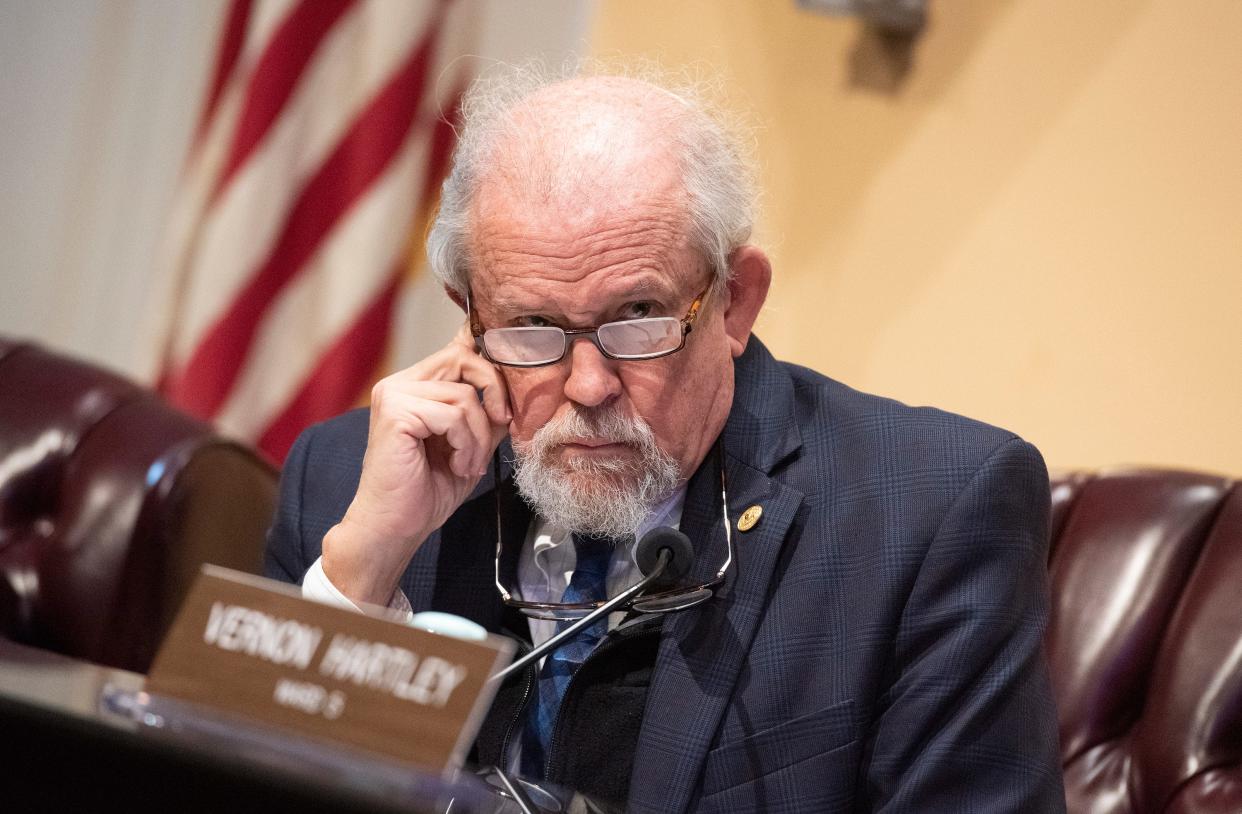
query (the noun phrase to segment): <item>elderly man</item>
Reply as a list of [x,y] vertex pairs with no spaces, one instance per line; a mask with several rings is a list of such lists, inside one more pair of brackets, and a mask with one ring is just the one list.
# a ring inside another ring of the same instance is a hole
[[290,454],[267,553],[267,573],[337,602],[443,610],[534,645],[641,578],[633,541],[655,526],[678,526],[694,545],[690,574],[588,629],[503,686],[477,741],[473,758],[581,790],[613,806],[639,811],[1049,811],[1063,809],[1055,724],[1040,643],[1045,616],[1047,476],[1038,452],[1012,434],[949,414],[864,395],[808,370],[777,362],[750,332],[770,285],[770,261],[749,239],[753,213],[745,163],[725,129],[688,98],[637,80],[594,76],[527,88],[485,87],[467,101],[465,126],[427,248],[435,271],[467,320],[449,346],[375,386],[370,412],[356,411],[305,432]]

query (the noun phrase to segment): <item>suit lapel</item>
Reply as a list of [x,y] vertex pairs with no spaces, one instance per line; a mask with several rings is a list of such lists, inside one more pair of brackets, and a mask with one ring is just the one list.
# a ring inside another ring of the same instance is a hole
[[[723,438],[729,505],[736,559],[724,585],[709,602],[667,618],[641,730],[630,788],[629,807],[636,811],[682,811],[691,802],[703,765],[766,606],[769,588],[783,543],[805,495],[772,479],[769,474],[797,451],[801,442],[793,416],[793,391],[789,379],[753,336],[749,348],[737,365],[737,394]],[[689,483],[681,527],[696,543],[695,577],[703,579],[717,571],[727,546],[720,511],[718,464],[713,453]],[[749,532],[738,531],[738,516],[750,506],[762,507],[762,518]]]

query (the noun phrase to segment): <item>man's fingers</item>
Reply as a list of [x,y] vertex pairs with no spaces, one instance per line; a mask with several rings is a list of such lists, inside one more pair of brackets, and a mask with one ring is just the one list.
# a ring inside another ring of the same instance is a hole
[[512,419],[507,390],[503,378],[495,366],[479,355],[474,349],[472,342],[459,342],[463,337],[469,339],[468,329],[464,335],[460,332],[456,338],[445,347],[414,365],[391,376],[387,379],[398,385],[404,383],[437,381],[467,383],[482,394],[482,402],[489,418],[493,424],[508,424]]
[[490,451],[486,446],[491,438],[483,428],[482,409],[476,404],[472,406],[476,415],[473,427],[469,415],[471,406],[446,402],[403,393],[387,395],[381,422],[390,424],[400,433],[424,441],[434,437],[442,437],[453,450],[449,462],[453,474],[463,478],[477,476],[480,468]]
[[468,315],[456,332],[451,342],[461,346],[473,352],[475,348],[475,343],[469,320]]
[[507,427],[512,418],[507,389],[502,376],[491,363],[476,354],[462,360],[461,378],[481,393],[483,405],[492,424]]
[[494,423],[490,425],[491,431],[491,437],[489,441],[490,449],[494,452],[504,438],[510,434],[509,423],[499,424]]
[[470,459],[471,471],[478,475],[486,466],[487,460],[504,434],[495,439],[495,427],[479,400],[479,396],[473,386],[460,382],[429,381],[409,383],[403,386],[396,385],[397,390],[407,396],[452,404],[462,408],[464,417],[478,443],[478,455]]
[[372,390],[372,424],[378,421],[396,429],[400,433],[422,440],[443,437],[443,444],[433,442],[431,458],[446,459],[453,474],[460,477],[475,477],[485,472],[489,460],[500,441],[507,435],[512,416],[506,384],[497,368],[476,352],[468,324],[463,323],[453,340],[443,348],[412,366],[385,378]]

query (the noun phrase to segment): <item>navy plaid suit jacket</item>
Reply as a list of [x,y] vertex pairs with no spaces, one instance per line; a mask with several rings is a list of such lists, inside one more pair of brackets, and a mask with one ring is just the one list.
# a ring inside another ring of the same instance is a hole
[[[809,370],[777,362],[754,337],[736,365],[736,396],[723,438],[732,519],[750,505],[763,506],[762,519],[751,531],[735,534],[737,561],[723,589],[709,602],[666,619],[631,778],[628,808],[640,812],[727,811],[1043,812],[1064,810],[1054,710],[1041,645],[1046,615],[1048,477],[1038,451],[1009,432],[936,410],[910,407],[855,391]],[[278,514],[269,536],[264,569],[273,578],[297,582],[318,556],[321,538],[343,515],[357,487],[367,431],[367,412],[358,410],[307,430],[285,464]],[[417,553],[401,583],[414,608],[455,612],[499,631],[502,610],[492,582],[495,523],[490,480],[485,478],[475,493]],[[704,466],[690,481],[681,527],[696,545],[696,576],[705,577],[724,559],[717,473]],[[521,535],[530,516],[518,508],[502,521]]]

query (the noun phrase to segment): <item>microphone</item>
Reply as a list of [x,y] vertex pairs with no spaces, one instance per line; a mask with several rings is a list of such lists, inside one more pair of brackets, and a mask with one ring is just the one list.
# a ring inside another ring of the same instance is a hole
[[[670,587],[680,581],[688,574],[693,561],[693,548],[688,536],[676,529],[666,526],[660,526],[649,531],[637,545],[635,558],[641,572],[651,578],[650,588],[658,589]],[[669,553],[668,562],[661,569],[658,556],[665,551]]]
[[640,581],[554,635],[522,657],[490,677],[488,681],[496,681],[522,669],[564,643],[649,587],[667,587],[688,574],[693,558],[693,550],[689,538],[678,530],[663,525],[648,531],[636,547],[636,561],[644,577]]

